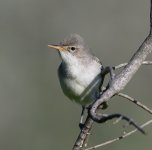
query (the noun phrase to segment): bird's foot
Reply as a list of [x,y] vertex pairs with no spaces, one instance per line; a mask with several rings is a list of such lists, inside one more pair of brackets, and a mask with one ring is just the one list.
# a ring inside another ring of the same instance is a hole
[[79,123],[79,127],[81,131],[84,127],[84,123]]

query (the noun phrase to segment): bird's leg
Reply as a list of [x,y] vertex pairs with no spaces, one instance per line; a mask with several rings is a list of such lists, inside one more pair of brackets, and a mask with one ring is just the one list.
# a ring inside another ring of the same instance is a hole
[[80,129],[82,129],[84,125],[83,121],[85,108],[86,107],[82,106],[82,110],[80,120],[79,125]]
[[115,76],[114,69],[112,67],[108,67],[110,75],[110,80],[108,84],[108,88],[109,87]]
[[110,73],[110,77],[111,81],[115,76],[115,73],[114,72],[115,68],[113,67],[108,66],[104,68],[101,72],[101,75],[104,79],[105,75],[108,75],[106,74]]

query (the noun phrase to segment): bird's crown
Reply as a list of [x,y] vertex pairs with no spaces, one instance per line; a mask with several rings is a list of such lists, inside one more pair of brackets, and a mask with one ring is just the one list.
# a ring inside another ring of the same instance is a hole
[[75,33],[76,34],[72,34],[64,39],[61,43],[60,41],[60,45],[65,46],[80,46],[78,45],[83,46],[84,46],[84,42],[83,38],[79,35]]

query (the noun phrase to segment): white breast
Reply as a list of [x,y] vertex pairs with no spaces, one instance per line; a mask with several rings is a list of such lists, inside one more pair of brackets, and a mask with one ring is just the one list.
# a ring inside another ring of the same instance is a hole
[[59,70],[59,77],[61,86],[63,91],[66,96],[80,104],[83,105],[89,104],[91,102],[96,99],[97,95],[99,95],[99,87],[101,82],[101,78],[100,74],[101,70],[101,66],[100,64],[96,62],[92,62],[85,66],[80,64],[75,63],[75,64],[68,65],[68,68],[62,64],[60,65]]

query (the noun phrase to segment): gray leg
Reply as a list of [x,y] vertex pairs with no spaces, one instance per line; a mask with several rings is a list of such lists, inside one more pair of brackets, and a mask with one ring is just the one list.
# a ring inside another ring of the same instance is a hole
[[84,125],[83,122],[84,114],[85,108],[86,107],[82,106],[82,110],[80,120],[79,125],[80,129],[82,129]]

